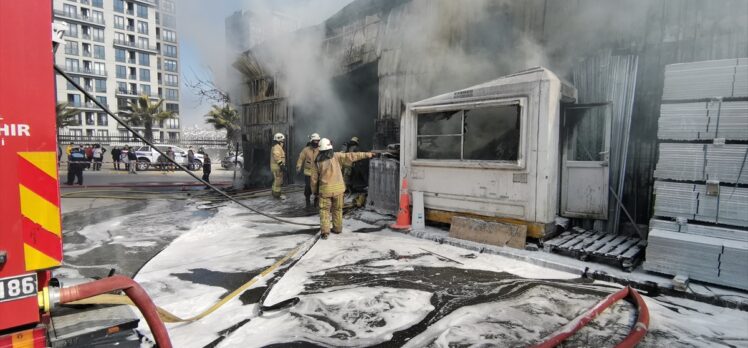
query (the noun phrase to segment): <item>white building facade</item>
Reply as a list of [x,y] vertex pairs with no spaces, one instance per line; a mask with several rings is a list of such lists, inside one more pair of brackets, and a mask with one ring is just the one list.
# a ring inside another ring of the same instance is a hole
[[[65,44],[57,49],[54,62],[79,81],[77,82],[115,113],[127,107],[127,101],[145,94],[155,101],[162,97],[164,109],[179,113],[179,58],[176,22],[176,6],[174,0],[54,0],[54,22],[65,22],[68,28],[65,34]],[[57,102],[67,102],[70,106],[80,110],[78,125],[66,127],[59,132],[89,142],[118,142],[129,138],[128,132],[58,74],[57,79]],[[179,117],[154,125],[153,135],[155,141],[177,141],[180,137]],[[143,127],[136,127],[141,133]]]

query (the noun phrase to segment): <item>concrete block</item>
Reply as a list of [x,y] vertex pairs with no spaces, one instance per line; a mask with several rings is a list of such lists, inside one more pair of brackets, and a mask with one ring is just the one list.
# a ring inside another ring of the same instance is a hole
[[454,216],[451,221],[449,236],[455,238],[493,245],[500,246],[506,246],[524,250],[527,232],[527,226],[486,221],[478,219]]

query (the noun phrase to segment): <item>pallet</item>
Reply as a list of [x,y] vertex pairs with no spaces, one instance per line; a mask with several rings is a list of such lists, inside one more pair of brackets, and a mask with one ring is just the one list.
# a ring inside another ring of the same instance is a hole
[[559,236],[544,242],[543,246],[545,251],[562,254],[574,257],[584,261],[594,261],[613,264],[621,267],[624,271],[629,272],[633,270],[643,259],[643,255],[646,245],[646,240],[642,240],[635,236],[622,236],[610,234],[602,232],[584,230],[576,227],[574,229],[564,232]]

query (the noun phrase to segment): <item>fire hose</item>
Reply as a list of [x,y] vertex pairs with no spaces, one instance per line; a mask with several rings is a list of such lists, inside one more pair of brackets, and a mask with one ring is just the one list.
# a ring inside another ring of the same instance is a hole
[[617,292],[610,295],[575,319],[570,322],[544,341],[538,344],[532,346],[532,348],[550,348],[555,347],[578,331],[590,322],[601,313],[616,302],[622,299],[627,298],[636,306],[638,313],[637,321],[627,337],[615,346],[618,348],[633,348],[642,340],[648,331],[649,321],[649,312],[645,302],[639,293],[631,287],[626,287]]

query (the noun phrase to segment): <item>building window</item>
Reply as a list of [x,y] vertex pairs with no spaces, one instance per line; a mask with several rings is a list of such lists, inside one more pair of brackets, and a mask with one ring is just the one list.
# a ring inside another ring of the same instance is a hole
[[139,64],[145,66],[149,66],[150,64],[150,56],[148,53],[144,53],[140,52],[142,53],[138,53],[138,56]]
[[162,32],[162,38],[164,41],[175,42],[176,42],[176,32],[169,30],[164,29]]
[[108,106],[107,99],[107,97],[105,96],[96,96],[95,98],[101,103],[106,106]]
[[177,72],[177,61],[173,60],[167,60],[164,60],[164,69],[167,71]]
[[145,34],[147,35],[149,31],[148,28],[148,22],[138,21],[138,33]]
[[179,106],[180,105],[176,104],[167,103],[166,106],[166,110],[169,111],[176,113],[179,113]]
[[95,79],[95,91],[101,93],[107,92],[106,91],[106,80],[104,79]]
[[74,59],[66,58],[65,62],[66,70],[69,71],[74,72],[78,72],[79,70],[79,61],[78,59]]
[[98,45],[94,45],[94,58],[101,59],[105,59],[105,47],[103,46]]
[[66,37],[73,37],[77,38],[78,36],[78,24],[75,23],[67,22],[68,26],[68,28],[65,34]]
[[149,49],[149,42],[148,38],[142,37],[138,37],[138,46],[145,49]]
[[164,55],[170,57],[177,57],[177,47],[172,45],[163,45],[164,49]]
[[99,8],[103,8],[103,0],[92,0],[92,5],[95,7]]
[[65,54],[70,55],[78,55],[79,53],[79,47],[77,42],[73,41],[66,41],[64,50]]
[[148,69],[141,68],[140,71],[140,81],[143,81],[150,82],[150,70]]
[[117,29],[124,29],[125,27],[125,19],[124,17],[115,15],[114,18],[114,28]]
[[94,10],[92,12],[91,10],[93,20],[94,22],[103,24],[104,22],[104,16],[103,12]]
[[93,64],[93,67],[94,73],[99,75],[106,76],[106,68],[105,63],[99,63],[97,62]]
[[95,117],[93,112],[86,112],[85,115],[85,124],[91,126],[95,125]]
[[67,4],[63,4],[63,12],[66,16],[73,17],[77,17],[77,7],[73,5]]
[[97,28],[93,28],[92,31],[93,36],[92,36],[94,41],[100,42],[104,42],[104,29]]
[[125,5],[124,0],[114,0],[114,10],[115,12],[124,13]]
[[[97,136],[100,138],[104,138],[104,139],[108,138],[108,130],[97,130]],[[102,126],[101,124],[98,125]]]
[[166,100],[170,100],[177,101],[179,98],[177,89],[165,89],[165,98]]
[[417,121],[417,159],[456,160],[507,161],[517,161],[519,157],[520,131],[520,120],[521,110],[519,105],[498,106],[482,107],[473,109],[419,114]]
[[[67,89],[70,90],[77,90],[77,88],[72,84],[68,81],[66,80],[67,85]],[[72,79],[75,80],[76,83],[80,84],[80,78],[75,76],[72,76]]]
[[87,129],[86,132],[87,139],[88,138],[90,139],[95,136],[95,130],[91,129]]
[[105,113],[98,113],[97,116],[97,124],[100,126],[107,126],[108,124],[108,115]]
[[126,51],[123,49],[115,48],[115,60],[118,62],[122,62],[122,63],[126,62]]
[[148,18],[148,6],[138,5],[137,10],[137,16],[141,18]]
[[167,14],[163,14],[162,17],[163,17],[162,20],[163,26],[171,28],[176,28],[176,18],[173,16]]
[[177,75],[165,74],[164,77],[164,84],[168,86],[178,86],[178,77]]
[[150,85],[142,85],[140,86],[141,90],[141,94],[150,96],[151,92],[151,88]]
[[117,65],[116,68],[116,76],[117,78],[126,79],[127,77],[127,70],[125,66]]

